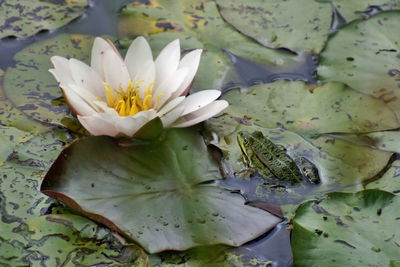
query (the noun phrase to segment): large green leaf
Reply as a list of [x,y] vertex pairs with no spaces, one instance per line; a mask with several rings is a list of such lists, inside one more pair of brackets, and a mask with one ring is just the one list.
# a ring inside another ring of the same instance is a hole
[[254,1],[238,0],[217,0],[221,14],[225,20],[234,26],[241,32],[253,38],[265,46],[276,48],[285,48],[298,52],[305,51],[315,53],[319,53],[325,45],[331,23],[332,9],[330,4],[307,0],[296,0],[282,1],[278,0],[268,1],[258,0]]
[[330,193],[323,201],[310,201],[301,205],[296,212],[293,222],[292,243],[295,266],[396,266],[400,261],[399,248],[400,240],[398,234],[400,223],[398,216],[398,208],[400,204],[400,198],[390,193],[377,190],[366,190],[354,194],[344,193]]
[[24,0],[3,0],[0,4],[0,39],[7,36],[24,37],[28,37],[33,35],[42,30],[52,30],[61,27],[84,13],[85,9],[88,5],[88,0],[64,0],[58,1],[42,0],[38,1]]
[[366,1],[354,0],[315,0],[323,3],[327,2],[331,2],[333,5],[339,12],[344,19],[348,22],[352,21],[356,19],[365,17],[370,16],[374,14],[378,11],[396,9],[400,9],[400,2],[397,0],[370,0]]
[[63,152],[47,174],[41,188],[44,193],[59,199],[83,213],[125,234],[142,245],[146,250],[152,253],[168,249],[183,250],[195,246],[215,244],[225,244],[237,246],[255,238],[273,227],[280,219],[259,209],[245,205],[242,196],[219,188],[210,182],[220,178],[218,167],[207,154],[207,150],[200,135],[190,129],[180,129],[178,130],[169,130],[162,141],[145,144],[126,143],[120,144],[114,139],[106,137],[92,137],[81,140],[73,144]]
[[399,117],[400,103],[400,92],[399,88],[400,84],[399,80],[400,76],[400,61],[399,57],[400,45],[400,36],[398,33],[398,26],[400,23],[400,12],[391,11],[393,12],[384,12],[367,20],[359,20],[352,23],[343,28],[330,39],[325,50],[321,55],[321,60],[318,69],[319,78],[323,81],[337,81],[342,82],[361,92],[372,95],[385,102],[396,111]]
[[[375,176],[384,168],[393,153],[324,135],[324,133],[379,131],[398,127],[398,122],[394,113],[381,101],[370,96],[359,93],[341,84],[330,83],[318,88],[311,88],[301,82],[293,82],[279,81],[271,84],[257,85],[244,90],[231,90],[222,97],[230,103],[224,114],[207,122],[207,128],[216,133],[219,138],[214,142],[223,152],[223,158],[227,165],[223,167],[226,176],[231,176],[245,168],[242,161],[242,153],[236,140],[237,132],[242,131],[262,131],[264,135],[278,144],[284,145],[287,149],[289,154],[295,157],[303,156],[313,162],[319,169],[323,187],[315,187],[319,192],[353,184],[363,181]],[[303,195],[316,193],[312,191]]]
[[198,72],[193,86],[193,90],[202,90],[210,88],[220,88],[225,80],[229,80],[230,69],[229,58],[223,50],[227,50],[238,56],[273,67],[278,68],[282,72],[286,72],[302,59],[285,52],[266,48],[243,35],[239,33],[222,19],[214,2],[197,0],[181,1],[158,0],[145,2],[137,1],[123,9],[120,26],[120,35],[124,38],[131,38],[138,35],[149,34],[151,44],[156,52],[173,40],[179,38],[185,51],[201,47],[204,51]]
[[56,55],[76,58],[84,61],[88,61],[93,40],[93,37],[84,35],[62,34],[50,39],[36,43],[28,47],[16,54],[14,58],[17,62],[15,67],[8,68],[5,75],[4,82],[4,88],[6,95],[16,108],[26,114],[31,118],[44,122],[65,126],[72,130],[81,131],[81,126],[71,114],[63,99],[61,90],[57,82],[51,74],[47,70],[52,68],[50,57]]

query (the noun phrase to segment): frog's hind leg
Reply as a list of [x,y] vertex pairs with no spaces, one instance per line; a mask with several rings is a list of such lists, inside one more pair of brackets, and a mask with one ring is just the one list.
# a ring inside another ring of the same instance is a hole
[[319,184],[320,182],[320,180],[318,170],[313,163],[306,158],[302,157],[294,159],[294,160],[303,176],[306,178],[307,182],[311,183],[312,184]]

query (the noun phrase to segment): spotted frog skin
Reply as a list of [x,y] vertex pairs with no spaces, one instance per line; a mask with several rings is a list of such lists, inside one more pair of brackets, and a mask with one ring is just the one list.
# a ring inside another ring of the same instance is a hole
[[293,159],[286,153],[286,149],[282,146],[275,144],[267,138],[266,139],[261,132],[257,131],[252,133],[244,132],[239,132],[237,136],[238,143],[242,151],[245,164],[252,169],[256,169],[259,174],[265,178],[280,181],[293,186],[300,185],[304,183],[318,184],[320,181],[318,170],[310,161],[303,157],[299,158]]

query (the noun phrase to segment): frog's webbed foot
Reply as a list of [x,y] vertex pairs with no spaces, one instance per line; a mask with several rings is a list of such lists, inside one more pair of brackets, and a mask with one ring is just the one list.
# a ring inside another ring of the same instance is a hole
[[246,168],[238,172],[234,172],[236,173],[233,175],[245,178],[248,178],[254,176],[254,175],[257,171],[257,169],[252,167],[247,167],[249,168]]

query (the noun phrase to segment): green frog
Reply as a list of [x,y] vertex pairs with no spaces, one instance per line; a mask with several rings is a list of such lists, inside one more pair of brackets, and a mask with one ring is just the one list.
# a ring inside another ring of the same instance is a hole
[[304,157],[293,159],[286,153],[286,150],[283,146],[275,144],[260,132],[257,131],[253,133],[243,132],[239,132],[237,136],[238,143],[242,151],[245,164],[250,168],[257,170],[259,174],[265,178],[274,180],[279,182],[272,183],[277,187],[286,187],[281,184],[288,184],[292,186],[302,185],[304,183],[316,184],[320,183],[320,178],[317,169],[314,164]]

